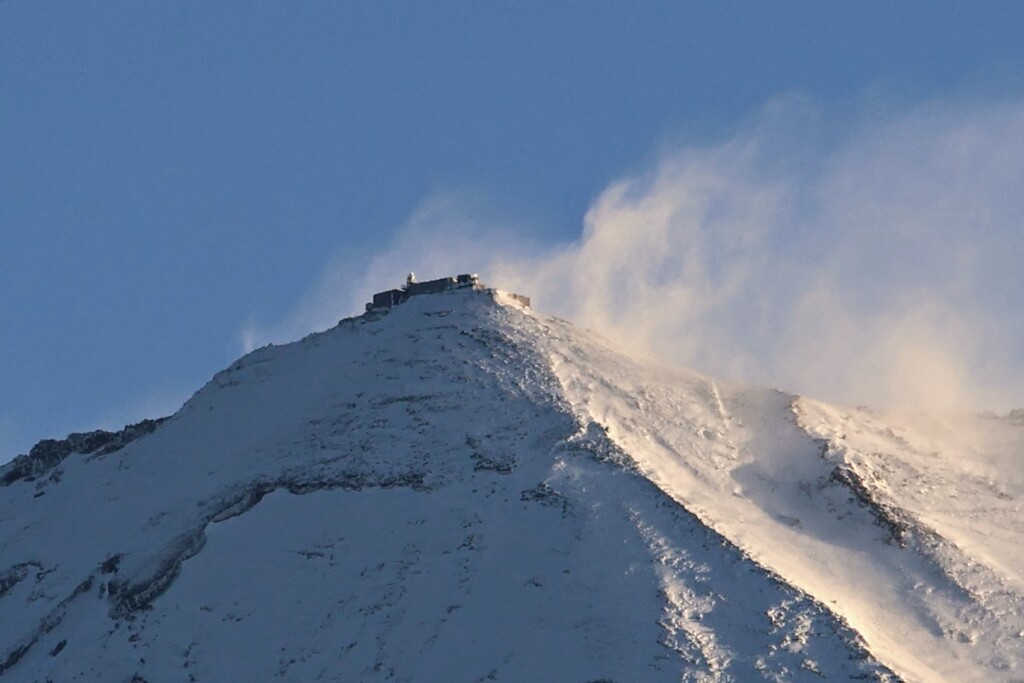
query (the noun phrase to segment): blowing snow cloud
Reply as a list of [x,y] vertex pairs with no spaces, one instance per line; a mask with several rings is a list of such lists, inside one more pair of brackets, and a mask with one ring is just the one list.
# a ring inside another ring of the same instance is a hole
[[[458,197],[435,197],[425,202],[387,249],[364,262],[339,256],[290,318],[273,330],[246,330],[245,346],[291,338],[358,310],[370,290],[390,286],[408,269],[430,276],[478,270],[488,283],[532,295],[537,309],[566,317],[638,350],[721,377],[759,382],[834,401],[898,409],[1009,408],[1021,402],[1024,283],[1019,264],[1024,256],[1024,194],[1024,103],[935,103],[843,126],[843,135],[827,134],[832,122],[820,108],[798,98],[783,98],[766,106],[723,143],[665,149],[646,172],[611,183],[590,206],[577,241],[555,246],[510,239],[516,228],[476,217]],[[351,289],[352,273],[364,286]]]

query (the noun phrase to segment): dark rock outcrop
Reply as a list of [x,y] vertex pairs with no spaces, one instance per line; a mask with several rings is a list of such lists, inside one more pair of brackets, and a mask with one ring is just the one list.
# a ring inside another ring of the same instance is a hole
[[128,444],[156,430],[168,417],[154,419],[147,419],[137,423],[128,425],[116,433],[102,430],[80,433],[71,433],[64,440],[44,439],[33,446],[29,453],[17,456],[9,463],[0,468],[0,486],[8,486],[20,480],[31,481],[52,471],[72,453],[105,455],[119,450]]

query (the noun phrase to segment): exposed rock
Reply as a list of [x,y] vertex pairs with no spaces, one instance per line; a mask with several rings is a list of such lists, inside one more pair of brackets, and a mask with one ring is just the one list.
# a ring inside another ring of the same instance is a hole
[[829,481],[843,486],[849,489],[859,504],[867,508],[880,526],[887,530],[889,543],[894,543],[902,547],[906,547],[911,525],[907,520],[903,519],[901,513],[890,506],[877,500],[872,491],[871,487],[866,484],[854,468],[845,463],[841,463],[835,467],[829,477]]
[[167,417],[154,419],[147,419],[137,423],[128,425],[122,430],[115,432],[102,430],[80,433],[71,433],[64,440],[44,439],[33,446],[29,453],[17,456],[9,463],[0,468],[0,486],[7,486],[19,480],[31,481],[52,471],[72,453],[105,455],[120,450],[130,443],[152,432],[165,421]]

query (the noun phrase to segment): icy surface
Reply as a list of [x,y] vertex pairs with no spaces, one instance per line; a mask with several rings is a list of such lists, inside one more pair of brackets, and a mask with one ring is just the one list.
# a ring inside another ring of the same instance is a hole
[[1022,679],[1021,479],[1014,469],[1024,427],[996,418],[897,421],[862,411],[842,410],[767,390],[722,386],[701,376],[630,359],[585,330],[530,312],[500,293],[463,291],[415,298],[387,313],[374,312],[287,346],[258,349],[216,376],[169,420],[116,452],[67,455],[50,471],[0,487],[0,678],[21,681],[222,681],[226,680],[597,681],[992,680]]

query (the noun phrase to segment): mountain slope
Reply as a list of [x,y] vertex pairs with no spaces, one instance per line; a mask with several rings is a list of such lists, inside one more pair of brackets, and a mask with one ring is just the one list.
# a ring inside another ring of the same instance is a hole
[[602,422],[612,438],[660,488],[758,562],[822,600],[865,638],[872,653],[910,680],[986,681],[1019,679],[1024,655],[1024,605],[1021,600],[1021,478],[1013,464],[1024,448],[1024,430],[1010,420],[979,417],[883,419],[865,410],[842,410],[778,392],[725,386],[695,375],[630,360],[589,340],[560,334],[565,325],[552,320],[547,352],[577,415]]
[[[905,499],[899,481],[869,447],[848,438],[879,434],[885,421],[769,391],[722,386],[702,377],[629,359],[587,332],[529,311],[501,293],[464,290],[413,298],[386,314],[370,313],[290,345],[258,349],[219,374],[172,417],[113,452],[103,448],[0,474],[0,677],[12,680],[220,681],[225,680],[521,680],[581,681],[890,679],[1011,680],[1020,659],[1017,556],[941,523],[925,492]],[[995,488],[1004,520],[1019,520],[1019,489]],[[1019,427],[999,422],[1003,452],[1020,443]],[[894,460],[917,466],[917,452],[893,441]],[[988,502],[981,478],[969,492],[976,507]],[[1018,539],[1012,528],[994,540]]]

